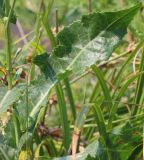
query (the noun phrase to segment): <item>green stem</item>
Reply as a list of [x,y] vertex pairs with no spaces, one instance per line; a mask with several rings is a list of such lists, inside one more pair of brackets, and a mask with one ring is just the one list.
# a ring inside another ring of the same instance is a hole
[[54,1],[55,0],[50,0],[47,10],[46,9],[45,19],[48,19],[48,17],[51,11]]
[[47,24],[47,20],[46,22],[43,18],[42,23],[43,21],[43,25],[48,36],[52,46],[52,48],[55,48],[56,46],[56,42],[55,38],[53,34],[50,26],[48,22]]
[[[28,120],[29,114],[29,108],[28,110],[29,105],[28,100],[29,96],[28,91],[29,93],[28,86],[29,88],[28,84],[29,86],[28,82],[28,78],[27,76],[26,85],[26,118],[27,116],[26,122],[27,120],[26,125],[26,147],[27,155],[28,156],[29,149],[29,141],[28,143],[29,135],[28,129],[29,123],[29,118]],[[27,159],[29,158],[27,157]]]
[[15,112],[12,114],[13,126],[14,124],[15,138],[16,146],[17,148],[19,144],[20,134],[20,125],[17,117],[16,114],[17,111],[13,111]]
[[5,13],[8,18],[10,7],[10,0],[5,0]]
[[[8,19],[5,19],[5,36],[6,42],[5,40],[6,50],[6,65],[8,77],[8,89],[11,90],[12,88],[12,70],[11,55],[11,43],[10,30],[9,26],[10,24],[10,20],[13,13],[14,8],[16,0],[14,0],[8,16]],[[7,9],[6,10],[9,8],[9,6],[8,8],[9,3],[7,4],[5,3]]]
[[[43,0],[41,0],[40,5],[39,12],[38,10],[37,17],[36,26],[35,33],[36,37],[35,35],[35,40],[34,40],[36,44],[36,46],[33,52],[33,56],[34,58],[37,54],[37,50],[40,40],[41,34],[40,30],[41,24],[41,14],[43,6]],[[30,68],[30,74],[28,82],[30,85],[30,81],[33,80],[34,80],[35,74],[35,66],[32,62],[32,64]]]
[[42,22],[48,37],[49,37],[50,43],[51,41],[52,48],[55,48],[57,44],[55,38],[53,34],[50,26],[48,21],[48,17],[51,11],[54,1],[55,0],[51,0],[49,3],[46,14],[44,14],[42,18]]

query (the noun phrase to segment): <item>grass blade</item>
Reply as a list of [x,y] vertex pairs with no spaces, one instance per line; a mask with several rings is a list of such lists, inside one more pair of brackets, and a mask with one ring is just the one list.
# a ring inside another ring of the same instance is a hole
[[93,109],[95,116],[96,121],[100,135],[101,136],[100,140],[102,140],[102,144],[104,145],[104,148],[106,148],[105,153],[107,157],[108,160],[110,160],[111,154],[108,150],[110,148],[109,144],[110,146],[109,135],[107,134],[105,122],[102,111],[99,105],[95,104],[94,103]]
[[67,112],[66,105],[64,97],[64,95],[62,87],[60,83],[59,82],[56,86],[56,92],[58,100],[60,115],[62,124],[63,132],[63,140],[65,151],[67,152],[69,148],[70,142],[70,129],[68,121]]
[[102,73],[99,68],[95,65],[94,65],[91,67],[93,71],[97,77],[101,86],[103,93],[107,102],[108,101],[111,103],[108,103],[108,106],[109,112],[110,110],[113,105],[111,96],[108,88],[106,84],[106,81],[105,81]]
[[[130,84],[134,81],[135,81],[136,77],[137,78],[142,74],[144,73],[142,72],[140,73],[139,73],[133,76],[133,77],[126,81],[126,82],[122,88],[120,89],[119,93],[115,99],[115,101],[118,101],[119,102],[127,89]],[[117,111],[117,110],[119,103],[117,103],[113,105],[110,112],[108,125],[108,129],[111,129],[112,125],[112,122],[115,116],[115,114]]]
[[114,82],[116,85],[120,84],[123,77],[120,76],[123,75],[123,73],[126,69],[128,65],[131,61],[135,55],[139,50],[143,44],[143,41],[141,41],[130,55],[122,66],[121,68],[117,74],[115,79]]
[[108,138],[108,137],[106,129],[105,121],[103,115],[102,111],[99,105],[95,104],[93,107],[93,109],[95,116],[96,122],[98,126],[98,129],[100,134],[103,138],[106,142]]
[[67,93],[67,95],[69,99],[71,110],[73,115],[74,121],[76,118],[76,112],[74,100],[71,88],[69,81],[68,77],[67,79],[66,77],[64,80],[65,87],[67,88],[65,88]]
[[[144,85],[144,74],[142,74],[142,76],[141,74],[139,78],[138,78],[136,90],[134,104],[139,104],[140,104],[141,96],[142,98],[143,91],[144,87],[143,89]],[[144,51],[143,51],[141,60],[141,64],[140,67],[139,72],[143,72],[144,70]],[[137,114],[139,107],[136,105],[134,106],[136,107],[134,107],[132,115],[133,115]]]

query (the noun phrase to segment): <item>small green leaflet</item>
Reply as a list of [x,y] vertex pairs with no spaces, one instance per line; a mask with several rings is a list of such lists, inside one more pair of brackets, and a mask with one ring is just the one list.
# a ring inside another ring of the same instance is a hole
[[[52,54],[45,59],[41,60],[46,53],[39,55],[34,58],[33,63],[37,65],[41,68],[41,71],[45,74],[46,78],[55,79],[52,77],[55,77],[61,73],[63,73],[66,71],[71,71],[76,74],[82,74],[86,68],[92,65],[108,59],[111,55],[113,51],[117,48],[125,34],[126,34],[127,28],[134,16],[140,8],[140,3],[130,8],[115,12],[101,12],[93,13],[88,15],[84,15],[81,20],[75,22],[68,26],[63,28],[57,35],[57,40],[59,41],[59,45],[52,51]],[[39,63],[36,62],[39,61]]]

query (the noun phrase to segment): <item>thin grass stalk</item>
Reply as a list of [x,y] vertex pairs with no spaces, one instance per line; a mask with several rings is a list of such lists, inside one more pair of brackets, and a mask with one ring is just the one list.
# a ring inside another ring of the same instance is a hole
[[[8,17],[9,18],[5,18],[5,38],[6,42],[5,40],[6,52],[6,65],[8,77],[8,89],[11,90],[12,88],[12,64],[11,60],[12,62],[11,57],[11,43],[10,28],[10,20],[12,16],[16,1],[17,0],[14,0],[11,8],[9,12]],[[8,4],[6,0],[5,2],[6,10],[7,13],[8,11],[9,7],[9,2]]]
[[27,155],[27,159],[28,159],[29,151],[29,141],[28,143],[29,135],[28,129],[29,125],[29,107],[28,109],[29,105],[28,99],[29,97],[29,92],[28,94],[29,90],[28,88],[29,86],[28,82],[28,78],[27,76],[26,83],[26,150],[27,154],[25,155]]
[[5,0],[5,13],[8,18],[10,7],[10,0]]
[[[9,1],[5,1],[6,11],[6,15],[8,15],[8,18],[5,19],[5,36],[6,42],[5,40],[6,52],[6,65],[8,76],[7,74],[8,78],[8,89],[11,90],[12,88],[12,65],[11,50],[11,43],[10,22],[13,12],[15,6],[16,0],[13,0],[12,6],[10,9],[10,5]],[[15,135],[16,145],[18,147],[20,135],[20,130],[18,120],[15,114],[16,113],[13,113],[12,118],[14,126],[15,131]]]
[[15,109],[12,115],[12,119],[14,127],[15,137],[15,141],[16,147],[18,147],[20,138],[20,124],[18,118],[16,114],[17,113],[16,109]]
[[50,0],[49,3],[49,4],[46,11],[45,18],[46,19],[48,20],[48,18],[51,12],[51,10],[53,6],[54,0]]
[[48,21],[48,17],[51,11],[54,1],[55,0],[51,0],[49,3],[46,14],[43,15],[42,19],[42,23],[45,30],[47,34],[47,36],[48,36],[51,43],[52,48],[55,48],[57,44],[54,36],[49,23]]
[[[35,40],[36,46],[33,52],[33,55],[31,56],[35,57],[37,54],[37,48],[39,44],[41,35],[41,30],[40,32],[41,24],[41,15],[42,17],[41,13],[42,15],[41,11],[42,13],[43,4],[43,0],[41,0],[39,10],[37,14],[36,26],[35,33],[36,37],[35,35]],[[35,64],[32,63],[31,66],[30,70],[29,83],[30,85],[30,81],[33,80],[34,80],[35,74]]]

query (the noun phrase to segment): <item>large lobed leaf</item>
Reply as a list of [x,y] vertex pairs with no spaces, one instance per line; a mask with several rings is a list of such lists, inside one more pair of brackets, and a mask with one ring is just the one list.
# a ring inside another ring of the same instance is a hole
[[121,40],[126,33],[127,28],[129,24],[140,7],[140,4],[138,4],[133,7],[125,10],[114,12],[106,12],[94,13],[87,15],[83,16],[81,20],[77,21],[66,27],[65,27],[58,33],[57,38],[59,42],[59,45],[53,49],[52,53],[50,56],[46,53],[39,55],[34,58],[33,62],[40,67],[41,71],[45,74],[46,78],[50,78],[53,82],[57,75],[64,72],[68,70],[72,71],[76,74],[80,74],[84,72],[86,68],[100,61],[106,60],[110,57],[112,53],[119,44]]
[[[138,4],[133,7],[125,10],[114,12],[94,13],[87,15],[83,16],[81,20],[77,21],[66,27],[65,27],[58,33],[57,38],[60,44],[52,50],[51,56],[46,53],[38,55],[34,58],[33,63],[39,66],[41,70],[45,75],[45,77],[51,79],[52,82],[56,82],[56,77],[62,74],[62,78],[68,75],[72,70],[76,74],[80,74],[85,71],[86,68],[94,64],[109,58],[114,50],[118,45],[123,37],[126,33],[127,27],[140,7],[140,4]],[[46,99],[49,92],[49,90],[42,92],[41,97],[36,103],[30,115],[33,119],[39,111],[42,104]],[[54,84],[50,83],[44,85],[48,86],[53,86]]]

